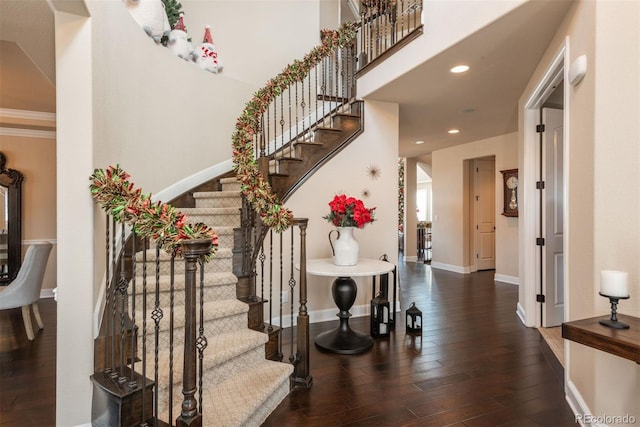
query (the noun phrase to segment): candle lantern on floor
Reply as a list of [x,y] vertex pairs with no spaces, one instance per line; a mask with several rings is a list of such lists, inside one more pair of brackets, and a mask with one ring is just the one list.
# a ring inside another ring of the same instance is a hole
[[412,302],[410,306],[406,311],[406,333],[411,334],[422,335],[422,312],[415,306],[415,302]]
[[370,323],[371,335],[374,337],[388,337],[390,332],[390,305],[388,300],[380,293],[378,293],[375,298],[371,300],[371,308]]

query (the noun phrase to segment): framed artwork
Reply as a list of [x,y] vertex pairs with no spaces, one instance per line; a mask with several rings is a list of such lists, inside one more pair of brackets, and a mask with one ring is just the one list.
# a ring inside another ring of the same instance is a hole
[[519,209],[518,192],[519,183],[518,176],[518,169],[510,169],[501,171],[503,178],[503,210],[502,215],[509,217],[518,217],[518,207]]

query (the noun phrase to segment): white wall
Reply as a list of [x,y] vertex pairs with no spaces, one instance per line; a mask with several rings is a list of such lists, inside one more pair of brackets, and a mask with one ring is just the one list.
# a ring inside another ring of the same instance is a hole
[[[355,230],[355,236],[360,246],[360,258],[377,258],[386,253],[392,263],[397,263],[397,226],[398,210],[397,191],[398,187],[397,168],[398,108],[396,104],[377,102],[366,102],[364,111],[366,125],[365,132],[319,170],[287,201],[286,206],[293,210],[295,216],[309,218],[307,234],[307,259],[331,257],[328,233],[335,228],[322,217],[329,213],[329,203],[336,194],[346,194],[362,199],[367,207],[376,207],[375,222],[366,225],[363,229]],[[310,276],[308,285],[309,307],[312,321],[335,320],[336,308],[331,295],[332,278]],[[371,278],[357,278],[358,294],[352,313],[363,314],[368,309],[371,298]],[[367,174],[367,169],[374,164],[382,172],[376,180]],[[364,190],[370,191],[368,198],[361,195]]]
[[432,152],[433,214],[433,250],[432,267],[446,269],[462,273],[470,272],[471,262],[468,255],[469,235],[464,231],[468,229],[468,206],[465,189],[468,185],[465,160],[495,155],[495,209],[496,231],[495,235],[496,245],[496,274],[518,279],[518,218],[502,217],[502,179],[501,170],[512,169],[517,166],[517,134],[513,133]]
[[[640,225],[640,143],[640,60],[640,3],[628,1],[581,1],[575,3],[549,46],[520,100],[519,165],[521,170],[532,163],[524,156],[532,143],[523,128],[524,106],[562,44],[567,43],[567,67],[580,55],[587,55],[588,70],[583,80],[576,87],[568,86],[564,104],[568,114],[565,124],[567,134],[566,145],[567,187],[566,210],[566,296],[565,321],[601,316],[606,317],[609,309],[606,300],[598,295],[600,269],[616,269],[628,271],[631,299],[618,305],[619,313],[640,316]],[[628,414],[640,420],[640,408],[636,399],[640,394],[640,371],[634,362],[573,342],[565,344],[565,371],[567,398],[577,413],[589,413],[595,416]],[[535,305],[532,301],[534,268],[527,263],[528,242],[520,241],[522,276],[526,281],[520,290],[520,305],[534,308],[525,312],[527,324],[535,323]],[[616,184],[625,181],[624,187]]]

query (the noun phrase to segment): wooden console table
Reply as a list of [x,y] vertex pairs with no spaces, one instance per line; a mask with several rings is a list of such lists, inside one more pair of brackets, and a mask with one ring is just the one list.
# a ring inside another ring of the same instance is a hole
[[628,359],[640,364],[640,318],[617,313],[617,318],[621,321],[630,325],[630,329],[613,329],[599,324],[599,320],[607,317],[606,315],[585,319],[568,322],[562,324],[562,337],[569,340],[621,357]]

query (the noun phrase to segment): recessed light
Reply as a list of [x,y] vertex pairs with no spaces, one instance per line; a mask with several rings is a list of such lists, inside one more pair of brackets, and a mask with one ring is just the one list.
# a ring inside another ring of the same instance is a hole
[[416,146],[417,145],[423,144],[426,142],[422,140],[417,140],[419,141],[415,141]]
[[451,129],[447,132],[450,134],[458,134],[460,132],[459,129]]
[[452,68],[450,70],[451,73],[463,73],[469,70],[470,67],[466,65],[457,65],[459,66],[455,66]]

